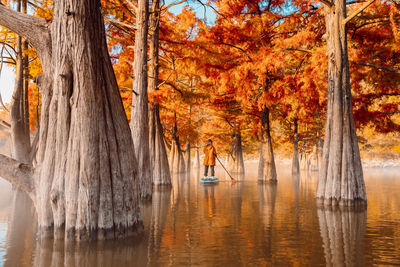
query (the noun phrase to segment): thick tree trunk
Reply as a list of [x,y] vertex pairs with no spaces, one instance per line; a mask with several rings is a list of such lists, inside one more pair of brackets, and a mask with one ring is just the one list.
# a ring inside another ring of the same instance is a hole
[[[171,186],[171,177],[167,153],[164,140],[164,136],[159,113],[159,103],[154,103],[149,109],[149,141],[150,158],[152,170],[152,177],[153,185],[157,186],[162,185]],[[150,17],[150,33],[149,51],[150,55],[148,87],[149,93],[158,90],[159,62],[159,25],[160,13],[159,0],[156,0],[152,2],[152,13]]]
[[262,127],[261,135],[262,141],[261,139],[260,154],[258,170],[258,182],[277,182],[277,176],[272,145],[272,140],[270,130],[269,109],[265,108],[263,112],[261,121]]
[[245,173],[243,154],[241,134],[237,132],[233,132],[232,135],[232,139],[229,153],[228,154],[228,160],[227,167],[230,174],[235,176],[240,177],[241,180],[243,180]]
[[318,209],[318,216],[321,235],[325,254],[326,266],[364,266],[364,241],[366,226],[366,210],[359,207],[353,210],[347,210],[347,208],[328,207],[324,209]]
[[319,174],[319,179],[317,191],[317,198],[321,200],[327,205],[350,205],[357,201],[366,202],[366,195],[361,162],[354,122],[352,107],[349,72],[349,67],[347,47],[346,27],[344,23],[346,16],[346,2],[343,0],[335,0],[333,8],[326,8],[327,41],[328,51],[328,103],[325,136],[323,152],[322,165]]
[[57,0],[54,4],[53,19],[50,25],[45,20],[14,12],[0,5],[0,23],[26,38],[37,50],[45,73],[37,80],[42,92],[42,108],[37,157],[37,164],[34,169],[0,155],[0,175],[18,186],[29,194],[34,202],[37,211],[39,227],[44,234],[55,228],[54,236],[65,236],[69,239],[79,239],[112,238],[133,234],[141,224],[137,194],[137,174],[132,139],[108,53],[100,2],[96,0],[83,0],[72,2]]
[[136,19],[135,46],[134,51],[135,55],[134,68],[134,74],[132,102],[131,128],[133,141],[135,148],[135,155],[137,159],[138,167],[138,174],[140,186],[140,194],[141,198],[147,199],[151,198],[152,190],[152,168],[150,160],[149,139],[149,125],[148,104],[147,81],[147,46],[148,24],[148,0],[138,0]]
[[298,145],[298,122],[296,118],[294,121],[294,127],[293,146],[293,150],[292,169],[292,174],[299,174],[300,172],[299,158]]

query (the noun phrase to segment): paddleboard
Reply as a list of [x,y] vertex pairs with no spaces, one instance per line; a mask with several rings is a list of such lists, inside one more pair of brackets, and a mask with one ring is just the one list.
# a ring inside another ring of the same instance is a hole
[[208,176],[209,177],[204,177],[200,179],[200,183],[207,184],[212,184],[217,183],[219,182],[219,178],[215,177],[212,177]]

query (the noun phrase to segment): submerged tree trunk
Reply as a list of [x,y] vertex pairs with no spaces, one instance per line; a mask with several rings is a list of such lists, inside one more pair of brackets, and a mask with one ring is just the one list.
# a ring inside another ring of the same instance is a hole
[[30,166],[0,155],[0,176],[6,179],[26,192],[33,200],[38,216],[38,223],[42,234],[53,234],[57,237],[65,237],[69,239],[92,239],[112,238],[134,234],[141,225],[137,196],[137,173],[132,140],[107,48],[100,0],[82,0],[71,2],[56,0],[54,4],[53,19],[51,23],[43,19],[15,12],[0,5],[0,24],[26,38],[38,52],[45,73],[37,79],[42,92],[42,108],[36,166]]
[[342,0],[335,0],[331,8],[326,7],[326,13],[325,17],[327,28],[328,64],[328,101],[326,127],[323,151],[322,165],[319,174],[319,179],[317,191],[317,198],[327,205],[351,205],[356,201],[366,202],[366,195],[361,162],[354,122],[352,107],[349,72],[349,68],[345,19],[346,19],[346,1]]
[[241,134],[237,132],[233,132],[232,135],[232,139],[229,153],[228,154],[228,161],[227,166],[228,170],[231,175],[238,175],[242,180],[244,177],[245,172],[244,163],[242,145],[242,143]]
[[190,143],[188,143],[186,144],[185,155],[185,164],[186,170],[189,174],[190,173],[191,165],[191,150]]
[[272,145],[272,140],[270,130],[269,109],[265,107],[262,115],[261,122],[262,125],[261,138],[260,154],[258,170],[258,182],[277,182],[277,176]]
[[[11,123],[11,139],[12,157],[18,161],[25,164],[31,164],[30,154],[31,146],[30,140],[28,95],[28,60],[26,50],[28,47],[27,41],[19,36],[17,37],[16,58],[16,74],[15,83],[10,111]],[[33,240],[34,229],[25,226],[34,224],[35,215],[33,209],[33,205],[32,201],[28,195],[18,187],[13,186],[13,197],[10,218],[8,223],[7,242],[14,244],[7,247],[7,255],[12,255],[4,262],[5,266],[17,266],[22,263],[12,261],[20,261],[24,253],[25,245]],[[27,5],[26,1],[17,1],[17,12],[21,11],[26,14],[27,10]]]
[[313,149],[310,161],[310,170],[313,171],[318,171],[319,169],[319,162],[320,160],[318,148],[318,143],[314,143],[313,148]]
[[292,169],[292,174],[299,174],[300,172],[299,158],[298,145],[298,121],[296,118],[294,121],[294,127],[293,146],[293,150]]
[[[164,140],[164,136],[159,113],[159,103],[153,103],[149,110],[149,143],[150,157],[152,172],[152,181],[155,186],[164,185],[171,186],[171,179],[170,170],[168,162],[168,158]],[[149,51],[150,55],[148,87],[149,93],[158,90],[159,62],[159,25],[160,13],[159,0],[154,0],[152,3],[152,13],[150,17],[150,44]]]
[[132,101],[131,128],[133,141],[135,149],[135,154],[138,165],[138,175],[140,187],[140,194],[141,198],[150,199],[152,192],[152,179],[149,144],[149,127],[148,104],[147,81],[147,46],[148,24],[148,0],[138,0],[136,16],[135,46],[134,51],[134,75]]
[[[170,169],[172,174],[177,173],[182,173],[186,171],[184,158],[183,155],[180,144],[179,137],[178,135],[177,137],[177,126],[175,122],[175,124],[172,136],[172,141],[170,153]],[[176,117],[175,115],[175,119],[176,121]]]

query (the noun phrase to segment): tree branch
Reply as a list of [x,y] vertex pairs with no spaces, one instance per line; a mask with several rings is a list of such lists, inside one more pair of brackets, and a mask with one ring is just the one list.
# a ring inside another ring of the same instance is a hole
[[1,119],[0,120],[0,124],[5,127],[9,129],[11,128],[11,124]]
[[371,5],[375,0],[371,0],[367,2],[358,9],[355,11],[350,15],[346,17],[347,18],[343,20],[343,24],[345,25],[346,24],[352,19],[360,13],[365,9]]
[[239,50],[243,52],[248,58],[251,62],[253,62],[252,58],[247,54],[245,50],[241,48],[231,44],[222,42],[217,42],[213,44],[217,44],[229,46]]
[[8,181],[19,188],[24,191],[28,194],[31,195],[34,189],[33,179],[32,178],[33,170],[31,166],[21,163],[15,160],[4,155],[0,154],[0,177]]
[[321,0],[321,2],[327,6],[327,7],[332,8],[334,5],[331,1],[327,0]]
[[369,67],[385,70],[390,72],[399,73],[400,73],[400,70],[395,68],[393,68],[386,66],[379,65],[363,62],[356,63],[354,62],[355,64]]
[[41,18],[33,17],[33,16],[14,11],[0,4],[0,25],[5,27],[19,35],[27,39],[32,45],[41,55],[45,56],[46,52],[49,56],[51,53],[51,43],[49,27],[49,23],[47,23],[45,19]]

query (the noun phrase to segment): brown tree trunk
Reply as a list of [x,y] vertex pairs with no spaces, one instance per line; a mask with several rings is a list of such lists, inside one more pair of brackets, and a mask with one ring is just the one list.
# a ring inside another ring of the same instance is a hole
[[310,170],[313,171],[318,171],[319,169],[319,155],[318,148],[318,144],[317,142],[313,144],[313,149],[311,157],[310,166]]
[[293,146],[293,150],[292,169],[292,174],[299,174],[300,172],[299,158],[298,145],[298,121],[296,118],[294,121],[294,127]]
[[326,8],[326,13],[325,17],[327,28],[328,64],[328,103],[325,136],[323,152],[322,165],[319,174],[319,179],[317,191],[317,198],[327,205],[351,205],[356,201],[366,202],[366,195],[361,162],[354,122],[352,107],[347,46],[346,26],[344,22],[346,15],[346,1],[342,0],[334,0],[332,8]]
[[151,198],[152,190],[152,179],[149,144],[149,127],[148,104],[147,81],[147,46],[148,24],[148,18],[149,14],[148,9],[148,0],[138,0],[138,3],[136,15],[136,24],[134,56],[134,75],[132,101],[131,128],[133,141],[135,148],[135,154],[138,165],[138,173],[140,188],[140,194],[141,198],[147,199]]
[[195,169],[199,169],[201,168],[200,159],[200,154],[198,145],[197,144],[194,157],[194,161],[193,168]]
[[42,108],[36,166],[25,165],[4,156],[0,156],[0,175],[27,192],[35,204],[38,216],[39,227],[43,233],[52,233],[53,227],[55,236],[65,236],[69,239],[80,239],[112,238],[133,234],[141,224],[137,194],[137,173],[131,135],[107,49],[101,6],[99,0],[82,0],[69,3],[64,0],[54,0],[53,19],[51,23],[41,19],[11,11],[4,6],[0,6],[0,24],[25,37],[36,49],[41,60],[44,73],[38,80],[38,84],[42,91]]
[[[16,57],[16,75],[15,82],[10,111],[11,123],[12,157],[23,163],[27,164],[30,163],[29,157],[30,151],[30,143],[29,120],[29,113],[27,113],[28,108],[27,93],[27,87],[25,84],[26,79],[25,70],[27,63],[26,55],[23,50],[23,47],[27,45],[26,40],[23,41],[21,36],[17,36]],[[21,1],[17,1],[17,11],[21,13]],[[24,9],[26,12],[26,7]]]
[[230,174],[235,176],[240,177],[241,181],[244,178],[245,172],[243,154],[242,145],[242,141],[240,132],[233,132],[232,135],[232,139],[229,153],[228,154],[228,160],[227,167]]
[[180,144],[179,136],[177,135],[178,127],[177,129],[176,118],[177,120],[176,115],[175,113],[175,124],[173,129],[171,146],[170,155],[170,165],[169,163],[170,169],[172,174],[179,173],[183,173],[186,171],[185,162],[182,150]]
[[265,107],[262,115],[261,124],[262,129],[261,134],[261,139],[260,154],[258,170],[258,182],[277,182],[277,176],[272,145],[272,140],[270,130],[269,109]]
[[190,173],[191,165],[191,150],[190,143],[188,143],[186,144],[185,155],[185,164],[186,172]]
[[[163,131],[160,119],[159,110],[159,103],[154,103],[149,109],[149,136],[150,144],[149,142],[150,157],[152,172],[152,177],[153,185],[157,186],[162,185],[171,186],[171,177],[167,153],[165,145]],[[149,51],[150,55],[148,87],[149,93],[158,90],[159,62],[159,39],[160,1],[158,0],[154,0],[152,3],[152,13],[150,17],[150,43]]]

